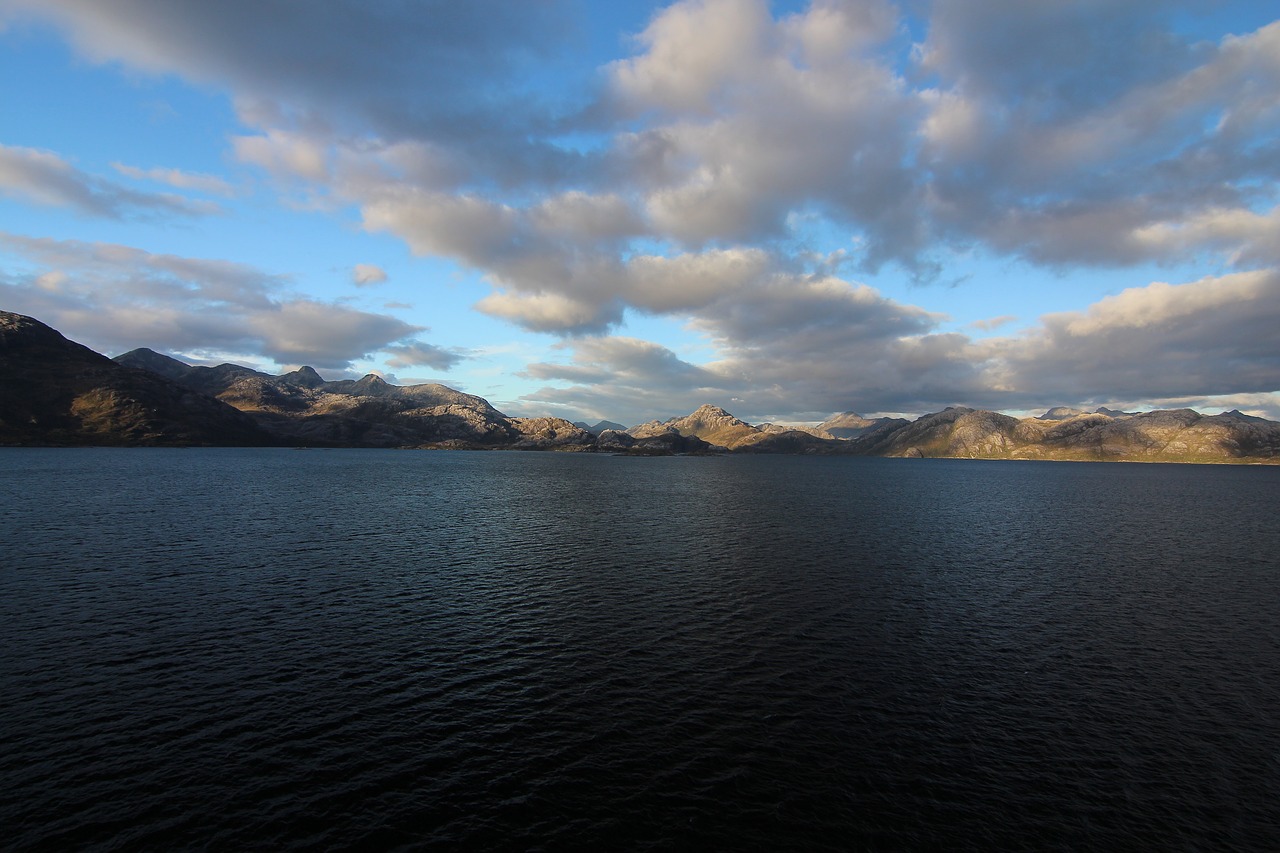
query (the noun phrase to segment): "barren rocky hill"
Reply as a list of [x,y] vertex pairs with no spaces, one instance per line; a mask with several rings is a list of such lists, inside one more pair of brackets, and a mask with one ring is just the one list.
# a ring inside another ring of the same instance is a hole
[[1016,419],[995,412],[958,408],[952,408],[923,417],[905,426],[874,433],[853,442],[863,454],[881,456],[1032,459],[1087,461],[1162,461],[1193,462],[1280,461],[1280,423],[1232,412],[1209,416],[1187,409],[1161,410],[1144,413],[1068,413],[1050,409],[1050,417]]
[[648,439],[661,434],[673,432],[682,436],[700,439],[712,446],[738,452],[780,452],[785,453],[842,452],[849,449],[833,438],[822,438],[807,431],[771,425],[767,429],[750,425],[718,407],[708,404],[700,407],[689,415],[661,422],[651,421],[632,428],[628,433],[639,439]]

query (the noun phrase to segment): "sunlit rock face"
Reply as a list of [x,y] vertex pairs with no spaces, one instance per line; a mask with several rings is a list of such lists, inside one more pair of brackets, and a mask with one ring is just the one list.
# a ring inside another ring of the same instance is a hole
[[511,446],[515,449],[532,449],[585,450],[595,446],[596,436],[589,432],[564,419],[549,417],[513,418],[508,419],[511,424],[519,433],[521,437]]
[[185,446],[192,445],[269,445],[275,440],[243,412],[156,373],[124,366],[66,338],[33,318],[0,310],[0,444]]
[[1189,409],[1165,410],[1134,414],[1079,413],[1056,419],[1030,418],[1019,420],[991,412],[949,408],[869,440],[854,441],[868,455],[919,457],[954,457],[1069,460],[1084,461],[1160,461],[1215,462],[1250,460],[1280,460],[1280,424],[1232,412],[1208,417]]
[[806,431],[771,425],[767,428],[757,427],[742,421],[721,408],[709,404],[701,406],[689,415],[662,422],[653,421],[633,427],[629,432],[636,439],[646,439],[673,432],[682,436],[700,439],[713,447],[740,452],[782,452],[787,453],[836,452],[849,449],[844,444],[829,437],[823,438]]

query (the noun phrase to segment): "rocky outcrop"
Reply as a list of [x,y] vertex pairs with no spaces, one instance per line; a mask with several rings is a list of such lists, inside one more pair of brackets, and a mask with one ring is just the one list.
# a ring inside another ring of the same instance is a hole
[[584,450],[594,448],[596,441],[596,436],[564,419],[551,417],[537,417],[535,418],[509,418],[510,422],[520,436],[512,445],[513,449],[548,450]]
[[246,446],[274,444],[276,440],[241,411],[152,371],[123,366],[67,338],[33,318],[0,310],[0,444],[166,446],[217,445]]

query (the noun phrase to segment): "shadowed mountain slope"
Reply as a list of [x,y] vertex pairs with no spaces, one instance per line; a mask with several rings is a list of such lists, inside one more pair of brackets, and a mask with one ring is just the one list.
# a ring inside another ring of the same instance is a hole
[[249,416],[226,404],[154,372],[123,366],[67,338],[33,318],[0,310],[0,444],[133,445],[178,446],[191,445],[253,446],[276,443]]

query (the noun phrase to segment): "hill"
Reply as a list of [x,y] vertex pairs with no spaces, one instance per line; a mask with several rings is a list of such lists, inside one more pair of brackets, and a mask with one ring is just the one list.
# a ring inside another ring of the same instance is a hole
[[141,445],[164,446],[207,445],[251,446],[275,444],[276,440],[244,412],[153,372],[122,365],[68,339],[33,318],[0,310],[0,443],[55,445]]
[[713,447],[736,452],[775,453],[802,453],[843,452],[849,449],[834,438],[822,438],[803,430],[780,427],[765,428],[753,426],[712,405],[703,405],[689,415],[661,422],[651,421],[634,427],[626,432],[638,439],[648,439],[667,433],[699,439]]
[[950,408],[895,428],[873,432],[852,442],[860,454],[880,456],[1066,460],[1073,461],[1157,461],[1190,462],[1280,461],[1280,423],[1231,412],[1207,417],[1190,409],[1160,410],[1144,413],[1103,412],[1067,414],[1055,409],[1059,416],[1018,419],[994,412],[964,408]]

